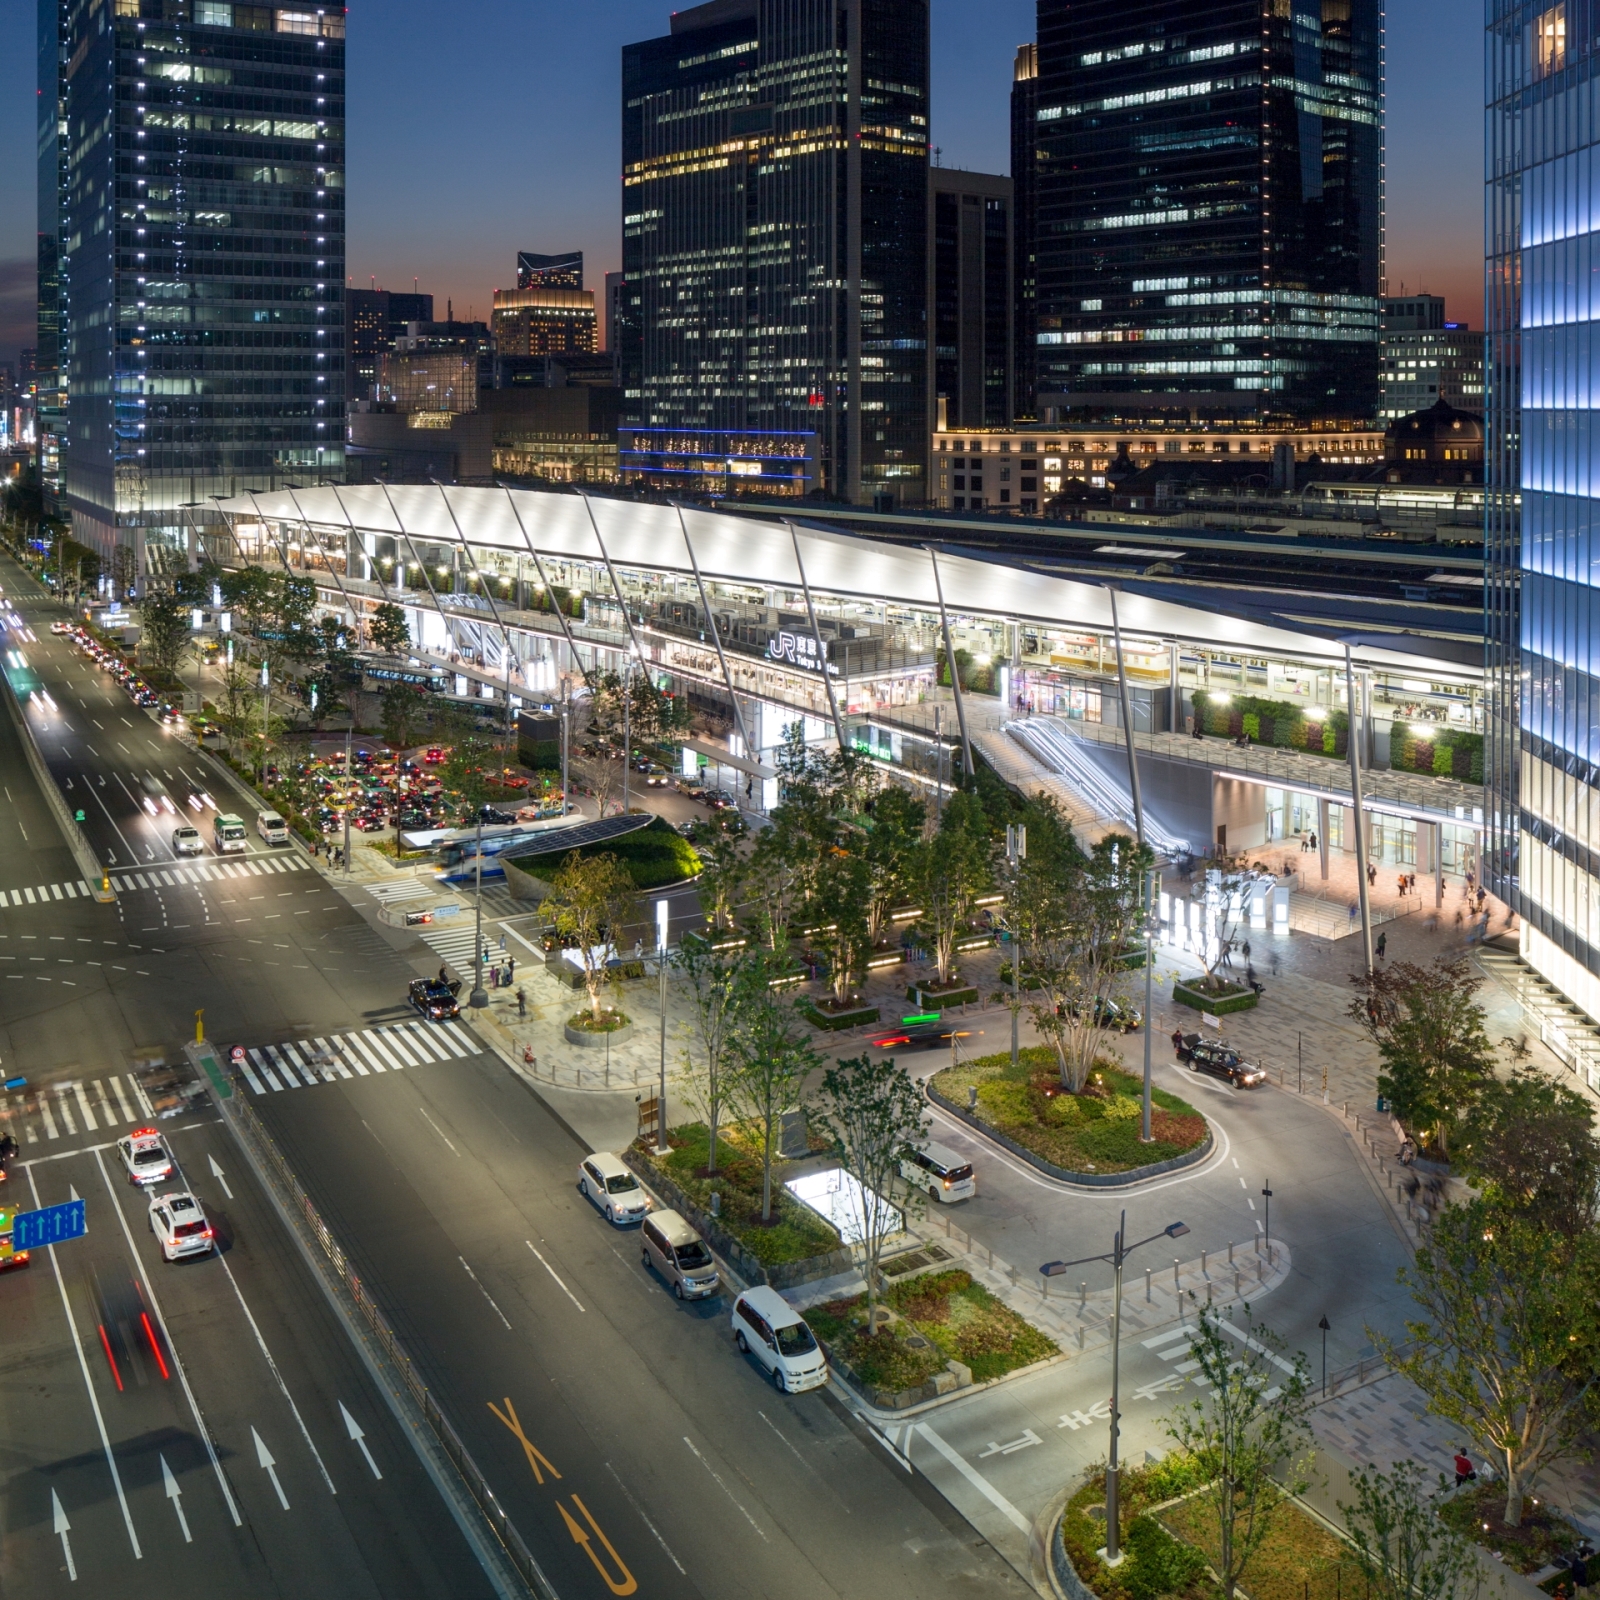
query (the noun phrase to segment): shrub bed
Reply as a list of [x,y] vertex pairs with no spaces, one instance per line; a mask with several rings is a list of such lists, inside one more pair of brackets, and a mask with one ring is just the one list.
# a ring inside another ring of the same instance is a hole
[[1441,1520],[1465,1537],[1503,1558],[1515,1570],[1526,1575],[1554,1562],[1560,1553],[1576,1548],[1580,1536],[1575,1528],[1546,1504],[1527,1499],[1524,1504],[1522,1524],[1513,1529],[1504,1524],[1504,1484],[1484,1482],[1443,1500],[1439,1513]]
[[[1356,1561],[1344,1542],[1295,1502],[1279,1500],[1268,1535],[1245,1568],[1239,1587],[1254,1600],[1337,1600],[1360,1593],[1363,1581]],[[1209,1562],[1217,1552],[1216,1527],[1208,1508],[1196,1497],[1160,1510],[1157,1518],[1165,1530]]]
[[796,1009],[815,1026],[824,1031],[846,1031],[876,1023],[880,1019],[877,1006],[854,1001],[839,1009],[833,1009],[831,1001],[807,1000],[796,1001]]
[[1482,734],[1441,726],[1429,737],[1419,737],[1408,723],[1394,722],[1390,735],[1390,764],[1396,769],[1448,777],[1481,785],[1484,780],[1484,743]]
[[1255,743],[1299,750],[1311,754],[1342,758],[1347,754],[1348,717],[1344,711],[1332,711],[1323,719],[1310,718],[1302,705],[1249,695],[1217,695],[1198,690],[1193,697],[1196,717],[1205,733],[1236,739],[1247,734]]
[[1175,1158],[1199,1146],[1209,1134],[1204,1118],[1184,1100],[1161,1089],[1152,1087],[1152,1144],[1141,1143],[1142,1080],[1105,1062],[1098,1065],[1083,1093],[1075,1096],[1061,1089],[1056,1056],[1048,1047],[1036,1046],[1021,1049],[1015,1072],[1006,1051],[949,1067],[934,1076],[932,1086],[954,1104],[967,1106],[969,1086],[978,1090],[977,1118],[1031,1152],[1066,1171],[1122,1172]]
[[882,1299],[901,1319],[872,1335],[865,1332],[866,1294],[813,1307],[804,1316],[814,1331],[868,1386],[899,1391],[918,1387],[953,1360],[969,1368],[974,1382],[986,1382],[1060,1352],[1058,1344],[1012,1311],[962,1269],[930,1272],[891,1285]]
[[1105,1546],[1104,1468],[1091,1469],[1081,1487],[1067,1500],[1060,1526],[1063,1547],[1081,1582],[1103,1600],[1150,1600],[1169,1595],[1188,1600],[1211,1600],[1219,1591],[1206,1572],[1204,1556],[1167,1533],[1150,1513],[1150,1508],[1196,1487],[1201,1475],[1190,1459],[1174,1454],[1152,1465],[1122,1469],[1119,1480],[1119,1524],[1126,1560],[1115,1569],[1106,1568],[1095,1552]]
[[1191,984],[1175,980],[1173,986],[1173,998],[1175,1002],[1216,1015],[1221,1015],[1254,1008],[1258,1005],[1258,996],[1253,989],[1227,986],[1215,991],[1209,990],[1201,980]]
[[715,1178],[705,1174],[709,1159],[709,1131],[703,1123],[692,1123],[669,1130],[669,1155],[658,1159],[652,1146],[641,1140],[632,1148],[653,1169],[662,1171],[697,1205],[709,1212],[712,1192],[721,1194],[720,1226],[749,1254],[765,1266],[784,1265],[841,1249],[838,1233],[815,1212],[794,1199],[781,1185],[787,1164],[774,1158],[772,1221],[761,1221],[761,1164],[748,1135],[738,1128],[719,1130],[719,1164]]

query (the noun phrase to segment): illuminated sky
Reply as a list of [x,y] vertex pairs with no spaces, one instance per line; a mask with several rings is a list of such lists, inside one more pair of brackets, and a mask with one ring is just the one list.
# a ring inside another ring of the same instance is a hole
[[[354,284],[410,289],[412,277],[458,314],[486,315],[493,288],[512,285],[516,250],[583,250],[591,287],[620,260],[619,53],[622,44],[663,33],[671,7],[665,0],[609,0],[585,6],[554,0],[354,1],[349,34],[349,273]],[[1463,0],[1390,0],[1388,38],[1388,273],[1392,293],[1425,287],[1447,295],[1452,316],[1481,327],[1482,9]],[[983,6],[933,0],[933,136],[946,165],[1005,172],[1009,162],[1008,97],[1014,47],[1033,36],[1033,0],[987,0]],[[0,9],[0,309],[0,361],[30,343],[35,246],[34,3],[6,0]]]

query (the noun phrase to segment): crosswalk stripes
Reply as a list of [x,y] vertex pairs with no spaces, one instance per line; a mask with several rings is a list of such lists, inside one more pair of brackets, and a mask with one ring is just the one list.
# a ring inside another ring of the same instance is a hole
[[367,892],[382,903],[387,904],[425,897],[434,891],[433,886],[420,879],[413,878],[400,881],[366,886]]
[[401,1071],[405,1068],[467,1058],[480,1052],[477,1042],[459,1022],[423,1023],[419,1019],[343,1034],[247,1047],[238,1065],[249,1089],[258,1096],[330,1082]]
[[0,1099],[0,1124],[23,1146],[48,1143],[63,1137],[109,1130],[117,1134],[154,1117],[153,1107],[134,1073],[65,1082],[8,1093]]
[[450,965],[463,972],[471,969],[474,957],[475,928],[472,921],[468,920],[461,926],[434,926],[417,930],[426,944]]
[[[234,860],[198,861],[181,864],[109,869],[112,891],[120,893],[130,888],[149,889],[312,870],[308,864],[295,857],[249,856]],[[94,897],[94,891],[84,879],[0,890],[0,908],[16,909]]]

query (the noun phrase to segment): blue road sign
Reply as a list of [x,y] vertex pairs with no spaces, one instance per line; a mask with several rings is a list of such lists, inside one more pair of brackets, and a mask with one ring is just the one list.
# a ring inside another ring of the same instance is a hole
[[87,1233],[84,1199],[78,1199],[36,1211],[19,1213],[13,1218],[12,1235],[13,1249],[18,1251],[42,1248],[83,1236]]

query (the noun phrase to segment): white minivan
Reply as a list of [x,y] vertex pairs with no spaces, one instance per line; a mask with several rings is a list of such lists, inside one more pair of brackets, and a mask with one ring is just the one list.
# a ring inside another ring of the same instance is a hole
[[752,1355],[780,1392],[800,1392],[828,1383],[827,1359],[808,1325],[774,1288],[759,1284],[742,1292],[736,1299],[731,1320],[736,1344],[741,1352]]
[[972,1164],[954,1150],[933,1141],[909,1152],[900,1160],[901,1177],[913,1188],[926,1193],[935,1203],[952,1203],[973,1197],[977,1193],[974,1171]]
[[655,1212],[646,1218],[641,1227],[642,1254],[644,1266],[655,1269],[672,1288],[677,1298],[702,1298],[715,1293],[719,1286],[719,1274],[710,1250],[686,1219],[677,1211],[668,1209]]
[[258,832],[263,841],[271,846],[287,845],[292,842],[286,820],[277,812],[270,810],[259,812],[256,823]]

